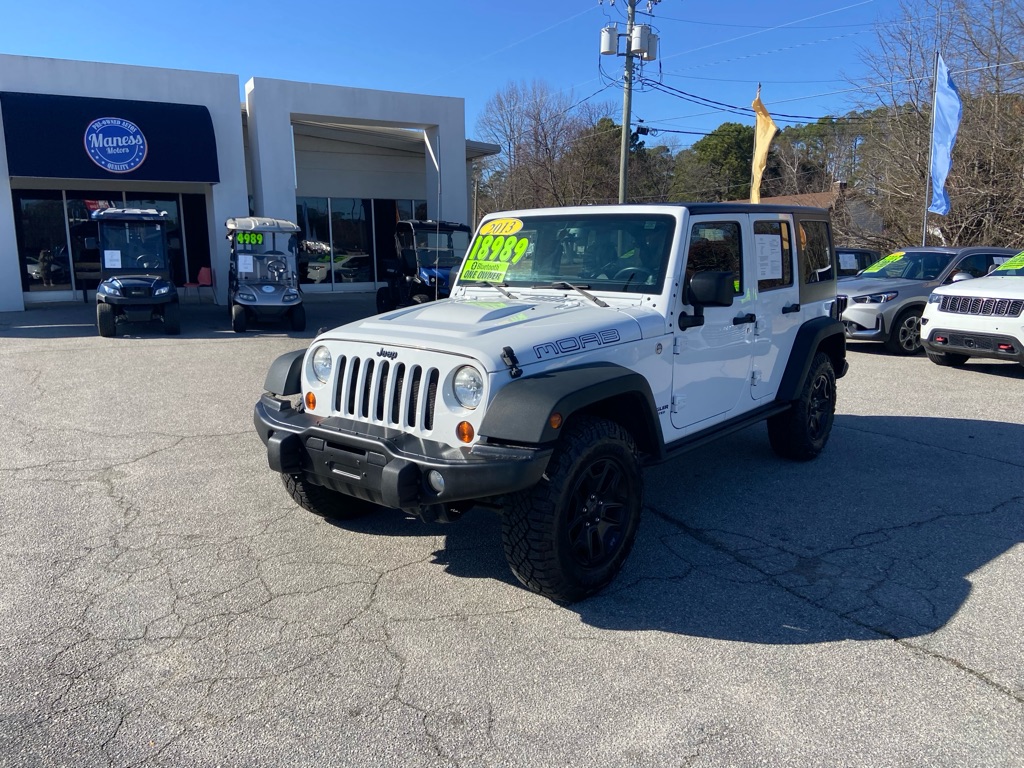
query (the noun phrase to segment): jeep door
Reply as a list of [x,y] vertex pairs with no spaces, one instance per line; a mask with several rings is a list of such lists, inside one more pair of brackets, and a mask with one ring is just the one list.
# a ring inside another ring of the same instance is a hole
[[789,214],[758,213],[750,215],[756,262],[756,278],[757,316],[753,330],[753,353],[750,394],[753,399],[759,400],[776,394],[802,319],[798,280],[796,274],[796,253],[792,220]]
[[[682,247],[688,249],[684,267],[687,282],[697,271],[733,272],[734,302],[730,307],[711,306],[703,308],[704,324],[677,331],[673,371],[673,394],[671,408],[671,425],[678,430],[696,431],[704,427],[709,419],[731,414],[751,401],[748,394],[756,317],[756,291],[750,280],[754,256],[747,215],[741,214],[710,214],[690,217],[688,230],[683,232]],[[681,302],[675,308],[676,313],[694,314],[694,308]]]

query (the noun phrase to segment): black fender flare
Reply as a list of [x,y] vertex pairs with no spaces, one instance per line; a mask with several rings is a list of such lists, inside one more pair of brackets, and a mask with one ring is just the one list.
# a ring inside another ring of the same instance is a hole
[[562,369],[517,379],[504,386],[489,404],[480,429],[480,436],[496,441],[528,445],[540,445],[555,442],[561,430],[550,425],[551,416],[556,413],[561,415],[563,424],[576,412],[587,410],[619,422],[632,433],[641,450],[659,456],[664,452],[663,437],[654,399],[648,382],[641,374],[619,365],[603,363]]
[[306,350],[300,349],[282,355],[275,359],[271,365],[264,382],[264,390],[273,394],[287,396],[301,393],[301,368]]
[[830,317],[820,316],[805,322],[799,329],[784,372],[776,400],[785,402],[799,398],[808,375],[814,356],[819,349],[830,355],[837,378],[841,378],[847,371],[846,354],[845,331],[842,323]]

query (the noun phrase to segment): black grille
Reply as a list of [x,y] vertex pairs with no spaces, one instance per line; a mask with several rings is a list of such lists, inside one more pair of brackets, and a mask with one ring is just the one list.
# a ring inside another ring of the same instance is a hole
[[150,288],[143,286],[132,286],[124,289],[124,293],[127,297],[138,298],[148,298],[150,295]]
[[1018,317],[1024,309],[1024,300],[1018,299],[1003,299],[972,297],[948,296],[941,296],[940,311],[959,314]]
[[433,426],[438,384],[440,377],[438,369],[370,358],[342,357],[337,360],[338,369],[335,408],[340,415],[358,420],[379,423],[405,429],[431,430]]

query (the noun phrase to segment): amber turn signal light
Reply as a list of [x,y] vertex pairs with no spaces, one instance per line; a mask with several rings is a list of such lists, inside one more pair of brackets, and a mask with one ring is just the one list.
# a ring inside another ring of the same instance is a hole
[[316,406],[316,399],[315,394],[310,390],[305,396],[305,403],[307,410],[314,410]]
[[474,428],[469,422],[463,421],[456,426],[456,433],[459,440],[465,443],[471,442],[474,437]]
[[551,414],[549,418],[549,424],[552,429],[559,429],[563,422],[562,414],[556,412]]

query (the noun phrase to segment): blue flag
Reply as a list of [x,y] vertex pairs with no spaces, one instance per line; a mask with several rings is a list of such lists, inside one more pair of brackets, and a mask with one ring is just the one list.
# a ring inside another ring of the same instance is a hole
[[932,199],[928,211],[944,215],[948,214],[950,208],[949,197],[945,190],[945,184],[952,162],[951,155],[962,114],[962,105],[958,91],[940,54],[937,59],[934,112],[933,116],[931,174],[932,178]]

